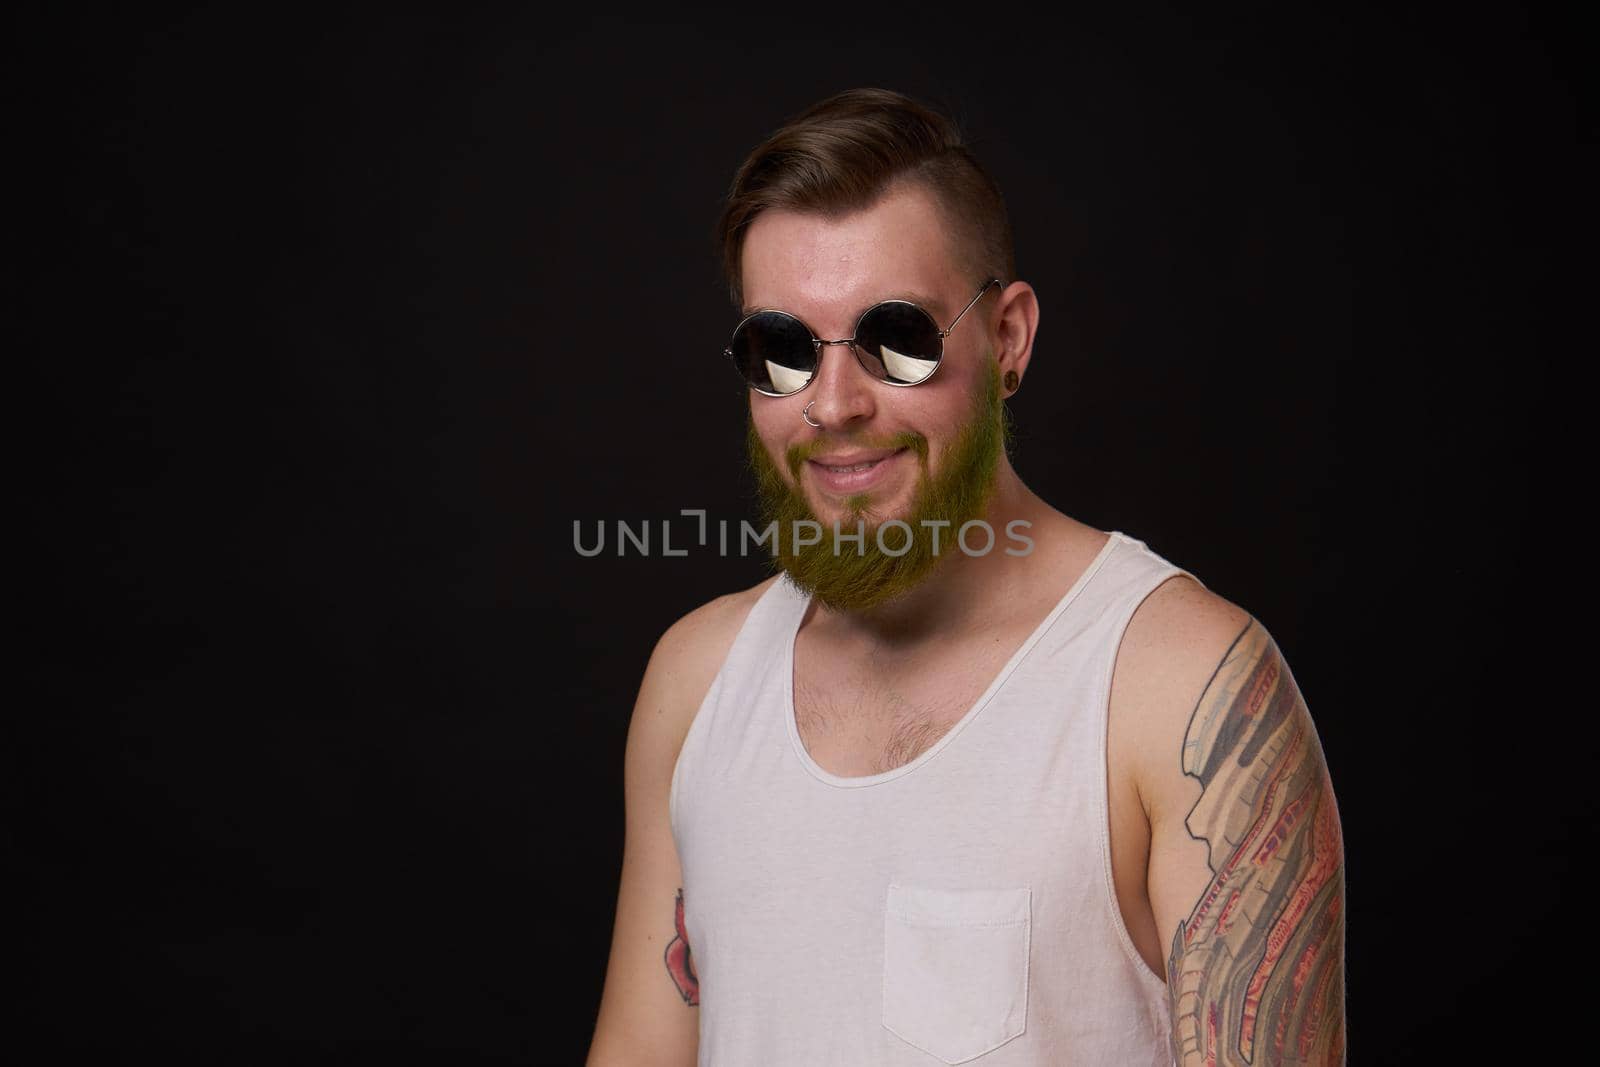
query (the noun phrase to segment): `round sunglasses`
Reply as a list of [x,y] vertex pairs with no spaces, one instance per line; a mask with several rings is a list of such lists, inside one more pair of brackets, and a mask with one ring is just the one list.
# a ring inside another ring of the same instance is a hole
[[829,341],[818,338],[800,318],[779,310],[759,310],[745,317],[735,329],[730,344],[724,351],[747,384],[758,392],[773,397],[789,396],[805,388],[816,376],[823,347],[844,344],[851,346],[861,367],[878,380],[893,386],[914,386],[930,379],[943,358],[945,338],[991,287],[1002,284],[998,278],[990,278],[948,328],[941,329],[932,315],[917,303],[897,299],[878,302],[861,313],[851,338]]

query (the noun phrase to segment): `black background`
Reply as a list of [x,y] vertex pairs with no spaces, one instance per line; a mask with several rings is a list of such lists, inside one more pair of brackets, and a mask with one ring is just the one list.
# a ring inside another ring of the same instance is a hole
[[12,713],[8,881],[24,890],[24,1035],[49,1047],[267,1061],[582,1062],[604,978],[622,844],[621,756],[632,700],[655,637],[689,608],[765,576],[759,557],[577,555],[572,523],[663,521],[696,506],[731,524],[751,515],[741,460],[743,390],[717,355],[733,322],[710,240],[719,199],[743,154],[784,118],[839,88],[883,84],[953,111],[1007,193],[1020,264],[1044,308],[1032,369],[1016,399],[1019,474],[1046,499],[1083,522],[1131,533],[1258,617],[1277,638],[1318,721],[1341,806],[1348,852],[1349,1040],[1353,1063],[1476,1062],[1556,1048],[1582,1023],[1559,963],[1588,955],[1567,859],[1593,816],[1593,799],[1551,767],[1554,663],[1526,588],[1574,567],[1552,532],[1544,435],[1579,134],[1569,28],[1525,8],[1357,19],[1348,14],[1071,16],[1045,25],[1000,8],[891,14],[751,11],[717,22],[540,12],[527,5],[486,14],[295,16],[276,9],[59,16],[20,38],[18,235],[15,420],[31,430],[17,489],[26,534],[18,702]]

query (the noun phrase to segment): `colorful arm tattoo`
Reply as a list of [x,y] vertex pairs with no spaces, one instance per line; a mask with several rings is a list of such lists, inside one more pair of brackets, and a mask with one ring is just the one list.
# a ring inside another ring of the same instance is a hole
[[685,928],[683,892],[680,886],[677,892],[675,908],[675,919],[676,935],[665,949],[665,960],[668,971],[685,1003],[690,1006],[699,1006],[698,981]]
[[1206,842],[1213,879],[1175,935],[1168,964],[1175,1050],[1181,1065],[1344,1063],[1344,882],[1341,826],[1323,752],[1306,706],[1274,641],[1252,618],[1227,652],[1193,713],[1184,742],[1182,771],[1200,781],[1203,793],[1185,820],[1190,835]]

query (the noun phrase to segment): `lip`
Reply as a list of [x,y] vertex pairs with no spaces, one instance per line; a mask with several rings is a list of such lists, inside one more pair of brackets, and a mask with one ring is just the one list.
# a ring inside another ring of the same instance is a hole
[[851,453],[842,453],[825,456],[812,456],[809,461],[828,466],[849,466],[879,460],[896,454],[896,451],[862,451]]
[[821,488],[833,494],[845,494],[857,492],[870,487],[882,479],[897,457],[907,450],[901,449],[893,452],[859,453],[854,456],[826,457],[827,465],[847,466],[859,463],[876,461],[872,467],[861,471],[839,472],[829,470],[822,460],[814,458],[808,461],[807,465]]

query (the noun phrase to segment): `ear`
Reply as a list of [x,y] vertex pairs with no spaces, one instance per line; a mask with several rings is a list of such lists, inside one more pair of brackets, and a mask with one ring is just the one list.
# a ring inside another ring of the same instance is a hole
[[996,342],[995,354],[1003,384],[1002,396],[1009,397],[1017,391],[1026,373],[1039,323],[1040,313],[1036,293],[1028,283],[1017,280],[1001,291],[995,303],[991,325]]

